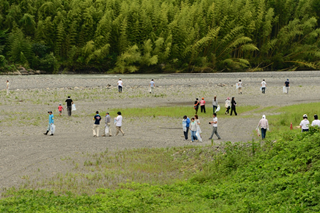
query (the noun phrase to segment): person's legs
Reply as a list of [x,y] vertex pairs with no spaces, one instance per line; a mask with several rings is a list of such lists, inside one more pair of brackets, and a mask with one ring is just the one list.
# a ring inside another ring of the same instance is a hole
[[206,112],[205,105],[203,105],[204,111],[205,114]]
[[119,130],[123,135],[125,134],[120,125]]
[[120,93],[122,93],[122,86],[120,86]]
[[96,127],[95,123],[94,125],[93,123],[93,136],[96,136],[96,130],[95,132]]
[[262,128],[261,129],[261,135],[263,140],[265,137],[265,135],[266,129]]
[[119,132],[119,128],[120,129],[117,125],[116,127],[116,132],[115,136],[117,136]]
[[232,112],[235,110],[234,107],[231,107],[230,117],[231,115],[232,117]]
[[196,135],[196,131],[191,131],[191,141],[193,142],[195,139],[196,137],[195,133]]
[[234,107],[234,112],[237,117],[236,107]]
[[217,108],[217,106],[213,105],[213,113],[215,113]]
[[240,86],[238,89],[238,93],[241,94],[242,94],[242,88]]
[[7,89],[7,95],[9,95],[9,89]]
[[111,126],[110,123],[107,123],[107,125],[109,129],[109,136],[112,136]]
[[217,127],[213,127],[213,131],[215,135],[216,134],[219,140],[220,139],[222,138],[220,137],[217,131]]
[[71,106],[67,106],[68,116],[71,116],[71,108],[72,110]]
[[263,87],[262,88],[262,93],[265,94],[265,89],[267,88]]
[[185,140],[187,140],[187,132],[186,131],[182,132],[184,133]]
[[47,135],[50,130],[51,126],[49,123],[46,131],[47,132],[43,134],[46,135]]
[[151,92],[153,95],[154,91],[154,87],[151,87]]
[[196,107],[195,110],[195,114],[198,114],[198,107]]
[[96,125],[97,137],[99,137],[99,133],[100,125]]
[[289,87],[286,87],[287,91],[287,95],[289,92]]
[[209,139],[213,139],[212,138],[214,134],[214,130],[215,130],[213,126],[212,133]]
[[188,139],[188,135],[189,127],[187,127],[186,130],[185,135],[186,133],[185,138],[187,141]]
[[202,114],[204,107],[203,109],[203,105],[199,106],[201,107],[201,112]]

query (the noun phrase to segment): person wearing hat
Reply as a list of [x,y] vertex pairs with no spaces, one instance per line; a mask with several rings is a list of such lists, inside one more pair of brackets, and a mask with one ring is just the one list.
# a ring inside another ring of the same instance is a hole
[[117,131],[115,136],[117,136],[119,132],[120,131],[123,135],[123,137],[125,133],[123,131],[121,127],[122,127],[122,117],[121,112],[117,112],[118,116],[115,118],[115,122]]
[[205,104],[206,103],[203,97],[202,98],[200,102],[201,112],[202,112],[206,113]]
[[268,120],[267,120],[265,115],[263,115],[261,120],[259,122],[257,128],[261,128],[261,133],[262,139],[265,139],[266,135],[266,131],[268,130],[269,132],[269,129]]
[[302,132],[306,132],[309,131],[309,125],[310,123],[306,114],[304,114],[303,117],[303,119],[300,123],[300,127],[302,130]]
[[46,133],[43,134],[46,135],[47,135],[50,130],[51,132],[50,136],[53,136],[54,135],[52,131],[52,125],[54,125],[54,114],[53,116],[52,111],[48,111],[49,115],[49,123]]
[[105,134],[101,135],[104,136],[106,136],[108,133],[110,138],[112,136],[111,127],[110,129],[111,118],[108,112],[107,111],[105,118]]
[[99,137],[99,130],[100,126],[101,116],[100,116],[98,111],[96,111],[96,114],[93,119],[94,120],[93,131],[93,137]]
[[62,114],[62,110],[64,110],[63,106],[61,104],[60,102],[58,107],[59,115],[60,117]]
[[315,114],[314,117],[314,122],[313,120],[311,126],[316,126],[320,127],[320,120],[318,120],[318,115]]
[[198,99],[197,97],[194,103],[195,114],[197,114],[200,103],[198,100]]
[[231,104],[230,97],[226,97],[228,98],[225,100],[225,107],[226,109],[225,114],[228,114],[229,116],[229,111],[231,107]]
[[287,79],[284,84],[286,88],[287,93],[286,91],[287,95],[289,91],[289,88],[290,84],[289,79]]

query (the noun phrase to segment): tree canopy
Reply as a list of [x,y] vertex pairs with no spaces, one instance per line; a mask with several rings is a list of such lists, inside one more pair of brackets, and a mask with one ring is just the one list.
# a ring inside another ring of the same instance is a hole
[[159,71],[172,71],[179,70],[191,72],[203,71],[274,70],[316,69],[320,67],[320,5],[319,0],[151,0],[29,0],[1,0],[0,5],[0,67],[4,68],[13,65],[21,65],[36,69],[42,69],[50,71],[61,69],[78,70],[94,69],[103,72],[107,71],[121,73]]

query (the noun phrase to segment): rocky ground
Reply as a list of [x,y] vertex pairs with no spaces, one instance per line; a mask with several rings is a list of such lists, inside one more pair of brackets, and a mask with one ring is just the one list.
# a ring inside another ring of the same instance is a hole
[[[258,106],[258,109],[240,114],[236,117],[223,117],[219,119],[219,133],[222,138],[221,142],[230,141],[247,141],[252,139],[254,130],[263,112],[256,113],[256,111],[268,106],[279,106],[318,101],[320,72],[312,71],[304,72],[276,72],[209,74],[179,74],[157,75],[48,75],[0,76],[0,126],[0,183],[1,189],[19,185],[35,175],[43,177],[50,177],[60,172],[66,172],[70,168],[60,159],[70,156],[75,156],[79,153],[146,147],[165,147],[189,145],[192,143],[183,141],[181,123],[182,114],[175,117],[141,117],[137,108],[137,117],[126,118],[123,114],[125,136],[92,138],[92,116],[96,110],[105,111],[116,108],[135,108],[165,106],[188,106],[192,108],[194,99],[204,97],[207,102],[208,115],[200,115],[201,125],[204,141],[195,145],[211,144],[208,138],[212,128],[207,124],[210,119],[211,105],[213,96],[217,95],[219,103],[223,108],[225,98],[234,96],[239,106]],[[57,117],[57,105],[63,102],[69,94],[78,107],[71,118],[67,117],[65,111],[62,117]],[[55,122],[57,129],[55,136],[51,137],[42,135],[47,125],[47,110],[53,110],[56,118]],[[152,77],[156,81],[155,95],[148,94],[148,86]],[[282,86],[288,77],[290,81],[290,91],[288,95],[282,93]],[[118,78],[122,78],[124,85],[123,93],[118,95],[116,86]],[[243,83],[243,94],[238,96],[235,85],[240,78]],[[264,78],[267,83],[266,94],[260,94],[260,83]],[[5,83],[8,78],[10,82],[10,96],[5,96]],[[115,133],[115,126],[111,128]]]

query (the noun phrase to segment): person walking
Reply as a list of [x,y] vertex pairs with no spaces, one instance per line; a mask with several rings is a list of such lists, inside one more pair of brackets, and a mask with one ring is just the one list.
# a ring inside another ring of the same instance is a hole
[[122,81],[120,77],[117,84],[118,86],[118,92],[121,93],[122,93],[123,82]]
[[183,130],[185,139],[186,140],[188,140],[188,134],[190,122],[190,120],[185,114],[182,121]]
[[257,128],[261,128],[261,132],[262,140],[265,139],[266,135],[266,131],[268,130],[269,132],[269,127],[268,120],[267,120],[265,115],[263,115],[261,120],[259,122]]
[[60,102],[58,107],[59,115],[60,117],[62,114],[62,110],[64,110],[63,106],[61,104]]
[[9,92],[10,84],[8,79],[6,82],[6,87],[7,95],[9,95]]
[[261,83],[261,89],[263,94],[265,94],[266,86],[267,84],[264,78],[263,81]]
[[237,116],[236,108],[236,104],[237,104],[234,97],[232,97],[231,102],[231,109],[230,116],[232,116],[232,112],[235,112],[233,113]]
[[111,118],[108,112],[106,112],[105,121],[105,132],[102,136],[104,137],[108,135],[106,134],[108,134],[110,138],[112,136],[111,125]]
[[303,117],[303,119],[300,123],[300,127],[302,130],[302,132],[306,132],[309,131],[309,125],[310,123],[306,114],[304,114]]
[[155,83],[153,79],[152,79],[150,83],[150,93],[153,94],[154,92]]
[[229,115],[229,111],[231,107],[231,104],[230,99],[228,96],[227,99],[225,101],[225,107],[226,109],[225,114]]
[[290,84],[289,79],[287,79],[284,84],[286,89],[286,93],[288,94],[290,86]]
[[315,114],[314,117],[314,122],[313,120],[311,126],[316,126],[320,127],[320,120],[318,120],[318,115]]
[[213,101],[212,106],[213,104],[213,113],[215,113],[218,105],[218,102],[215,94]]
[[202,98],[200,102],[201,112],[202,114],[202,112],[206,113],[205,104],[206,103],[203,97]]
[[242,94],[242,84],[241,80],[239,80],[238,85],[238,94]]
[[93,127],[93,137],[99,137],[99,132],[100,126],[101,116],[100,116],[98,111],[96,111],[96,114],[93,118],[94,122]]
[[49,122],[48,127],[46,133],[43,134],[46,135],[47,135],[50,130],[51,132],[50,136],[52,136],[54,135],[53,129],[54,121],[54,116],[52,112],[53,111],[48,111],[49,117]]
[[192,118],[191,121],[190,125],[191,137],[191,142],[194,142],[194,140],[197,140],[196,134],[197,130],[197,123],[195,122],[195,118]]
[[197,97],[194,103],[195,114],[197,114],[200,103],[198,100],[198,99]]
[[67,104],[67,108],[68,116],[71,116],[72,108],[73,101],[70,97],[69,95],[68,97],[65,101]]
[[213,121],[210,121],[209,124],[212,124],[213,130],[212,128],[212,133],[209,139],[210,141],[214,135],[215,133],[218,138],[219,141],[221,138],[218,133],[217,131],[218,123],[218,119],[216,113],[213,113]]
[[116,136],[117,136],[119,132],[120,131],[123,135],[123,137],[125,133],[123,131],[121,127],[122,127],[122,118],[123,120],[121,113],[122,112],[117,112],[118,116],[115,118],[116,124],[116,129],[117,129],[115,137]]
[[201,132],[202,133],[200,126],[200,121],[198,117],[198,115],[193,116],[195,117],[195,121],[197,125],[196,136],[199,141],[202,142]]

